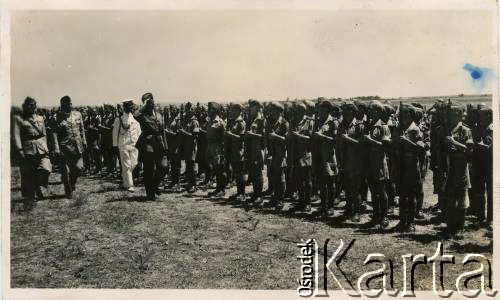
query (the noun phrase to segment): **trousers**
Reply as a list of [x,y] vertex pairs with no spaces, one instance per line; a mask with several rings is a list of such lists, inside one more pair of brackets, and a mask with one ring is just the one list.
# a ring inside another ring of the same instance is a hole
[[83,158],[81,154],[69,151],[63,151],[59,160],[59,164],[61,172],[61,177],[64,187],[66,195],[71,194],[75,189],[77,179],[81,174],[84,170]]
[[138,163],[138,150],[135,148],[129,149],[123,148],[119,148],[119,152],[121,167],[121,171],[123,187],[129,188],[134,186],[133,179],[133,171]]
[[163,156],[160,152],[144,152],[142,155],[144,171],[144,183],[146,191],[146,195],[148,199],[154,199],[156,190],[157,191],[160,184],[164,178],[168,169],[161,164]]

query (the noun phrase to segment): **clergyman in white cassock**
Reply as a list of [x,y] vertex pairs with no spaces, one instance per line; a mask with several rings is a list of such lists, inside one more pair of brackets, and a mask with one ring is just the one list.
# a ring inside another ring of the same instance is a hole
[[135,145],[141,133],[140,123],[133,117],[132,110],[134,105],[132,100],[125,100],[123,103],[123,114],[115,119],[113,127],[113,146],[118,147],[122,171],[122,175],[123,187],[132,192],[134,191],[133,176],[133,171],[138,162],[138,150]]

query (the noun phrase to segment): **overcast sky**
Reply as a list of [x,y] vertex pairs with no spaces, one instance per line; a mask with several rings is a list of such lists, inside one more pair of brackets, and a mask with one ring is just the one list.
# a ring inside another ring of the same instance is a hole
[[252,98],[267,100],[272,99],[327,97],[348,97],[370,95],[386,97],[492,93],[492,82],[478,86],[463,67],[466,63],[486,68],[495,68],[495,49],[492,14],[486,12],[458,11],[151,11],[74,11],[12,12],[11,35],[12,50],[11,65],[12,102],[19,105],[27,95],[34,96],[42,106],[57,105],[61,96],[70,94],[75,105],[105,103],[115,103],[128,97],[138,101],[143,92],[151,91],[159,102],[179,101],[242,101]]

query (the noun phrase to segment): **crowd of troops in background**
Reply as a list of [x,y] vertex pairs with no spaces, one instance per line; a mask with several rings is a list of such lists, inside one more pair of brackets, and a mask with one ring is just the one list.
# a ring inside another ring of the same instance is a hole
[[[377,101],[344,101],[319,98],[315,101],[262,102],[251,100],[244,104],[232,103],[225,105],[209,101],[208,106],[188,103],[161,107],[156,105],[152,93],[145,93],[138,108],[130,99],[116,106],[84,107],[73,108],[70,97],[61,98],[59,108],[47,109],[37,108],[35,99],[27,97],[21,109],[12,111],[13,153],[20,166],[23,196],[28,210],[34,206],[36,198],[43,197],[42,187],[46,187],[53,164],[58,166],[67,197],[71,198],[79,175],[90,174],[106,177],[121,175],[124,188],[134,193],[134,184],[145,183],[146,200],[153,201],[162,192],[160,188],[165,181],[164,191],[193,193],[198,189],[213,189],[207,196],[224,197],[228,186],[236,185],[236,193],[229,198],[255,208],[267,206],[282,210],[285,202],[294,202],[294,210],[311,212],[311,201],[319,203],[318,215],[325,220],[341,212],[333,210],[341,200],[346,202],[342,215],[346,222],[360,223],[360,215],[367,212],[367,194],[371,195],[371,225],[381,230],[389,226],[388,218],[398,204],[400,221],[395,229],[404,232],[415,231],[415,220],[424,218],[422,213],[424,196],[423,185],[427,171],[431,170],[437,204],[430,209],[436,211],[435,223],[447,222],[446,233],[460,237],[463,232],[466,215],[471,214],[479,225],[492,228],[492,163],[492,110],[484,105],[466,105],[441,99],[428,109],[417,103],[394,103]],[[251,197],[247,197],[246,185],[254,187]],[[184,172],[185,188],[181,188],[181,168]],[[263,192],[265,171],[269,188]]]

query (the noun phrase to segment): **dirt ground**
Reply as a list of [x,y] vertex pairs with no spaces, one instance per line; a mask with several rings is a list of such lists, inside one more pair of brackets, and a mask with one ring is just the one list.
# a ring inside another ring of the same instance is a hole
[[[321,245],[326,238],[330,239],[330,257],[342,238],[345,244],[357,240],[340,265],[347,276],[353,283],[365,271],[377,269],[373,266],[364,267],[363,262],[369,253],[382,253],[394,261],[395,287],[402,287],[402,255],[423,253],[429,257],[436,252],[437,243],[442,240],[441,230],[446,225],[432,225],[428,220],[433,216],[428,208],[436,203],[436,196],[432,194],[431,177],[426,178],[424,211],[428,221],[419,221],[415,234],[401,234],[391,230],[397,223],[397,208],[388,229],[383,232],[377,232],[367,227],[369,212],[363,213],[361,224],[351,224],[339,221],[344,202],[337,204],[335,217],[327,224],[313,214],[301,214],[290,209],[292,205],[287,203],[283,212],[265,208],[246,208],[240,203],[226,199],[235,191],[233,187],[224,199],[207,198],[204,190],[191,195],[184,193],[164,193],[154,202],[140,202],[145,193],[142,186],[134,194],[121,190],[118,180],[105,179],[87,176],[79,179],[74,199],[65,199],[58,173],[51,175],[49,188],[51,195],[39,202],[32,212],[21,212],[21,201],[19,171],[15,166],[12,170],[11,247],[11,286],[15,288],[153,288],[272,289],[296,289],[300,271],[300,263],[296,257],[300,254],[296,244],[302,239],[315,238]],[[481,253],[491,260],[492,252],[492,232],[474,225],[474,218],[467,218],[467,231],[463,240],[444,240],[444,253],[456,255],[456,265],[447,265],[446,288],[453,288],[456,277],[466,269],[461,263],[465,253]],[[432,289],[432,265],[415,267],[415,289]],[[328,287],[335,290],[336,286],[331,280]]]

